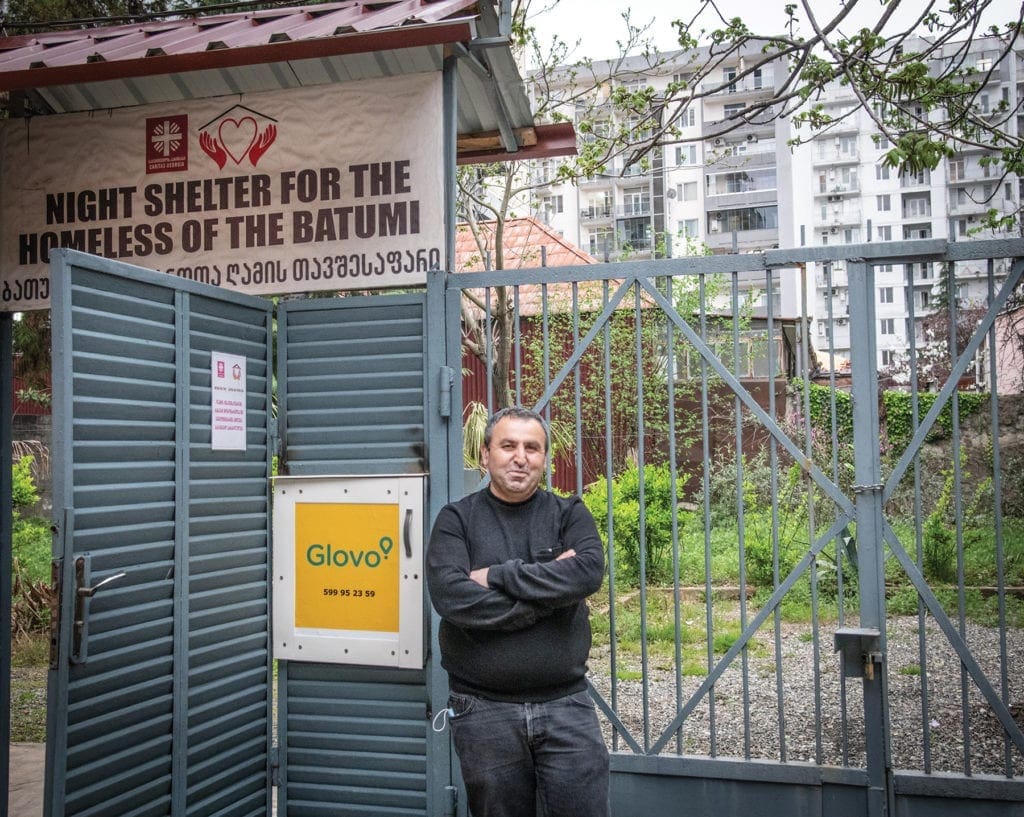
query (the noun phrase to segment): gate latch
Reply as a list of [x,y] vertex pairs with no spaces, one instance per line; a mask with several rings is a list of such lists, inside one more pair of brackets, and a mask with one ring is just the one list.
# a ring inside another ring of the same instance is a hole
[[85,556],[78,556],[75,561],[75,590],[72,647],[70,658],[72,663],[84,663],[87,657],[87,634],[89,601],[95,593],[109,584],[124,577],[127,573],[121,572],[110,576],[89,587],[89,562]]
[[842,671],[844,677],[862,677],[869,681],[874,680],[875,663],[880,664],[882,659],[880,644],[880,630],[873,628],[841,628],[834,632],[834,650],[842,654]]

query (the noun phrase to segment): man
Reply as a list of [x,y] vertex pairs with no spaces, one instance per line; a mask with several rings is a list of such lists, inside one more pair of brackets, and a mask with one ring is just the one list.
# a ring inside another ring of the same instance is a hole
[[592,516],[578,497],[562,498],[539,488],[548,446],[547,430],[540,415],[519,407],[497,411],[485,429],[480,461],[491,479],[487,487],[441,509],[431,534],[427,556],[427,580],[433,603],[442,619],[439,634],[441,661],[449,676],[449,711],[453,742],[458,753],[472,817],[603,817],[608,814],[608,756],[584,676],[592,637],[585,599],[600,587],[604,569],[603,547]]

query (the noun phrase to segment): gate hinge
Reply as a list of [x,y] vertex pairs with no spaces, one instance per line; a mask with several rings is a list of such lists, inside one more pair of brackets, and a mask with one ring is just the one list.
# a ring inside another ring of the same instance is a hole
[[54,558],[51,563],[50,616],[50,670],[58,669],[59,661],[58,657],[59,651],[60,626],[63,594],[63,558]]
[[439,371],[439,391],[440,395],[439,406],[439,412],[441,417],[450,417],[452,412],[452,390],[455,380],[455,371],[452,367],[442,366]]
[[458,791],[456,787],[452,786],[445,786],[446,801],[444,805],[445,811],[444,813],[445,817],[453,817],[457,814],[458,796]]
[[271,748],[269,759],[270,786],[275,788],[280,786],[280,774],[279,747],[275,743]]

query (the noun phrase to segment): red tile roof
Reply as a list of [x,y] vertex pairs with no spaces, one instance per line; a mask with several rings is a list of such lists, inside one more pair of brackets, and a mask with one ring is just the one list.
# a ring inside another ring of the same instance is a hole
[[[599,263],[598,259],[585,252],[545,225],[531,217],[507,219],[504,225],[503,237],[504,255],[503,269],[513,269],[568,266]],[[482,271],[489,268],[493,269],[496,262],[495,237],[497,222],[487,221],[478,223],[478,232],[482,237],[486,248],[483,255],[468,224],[462,223],[456,226],[455,272]]]

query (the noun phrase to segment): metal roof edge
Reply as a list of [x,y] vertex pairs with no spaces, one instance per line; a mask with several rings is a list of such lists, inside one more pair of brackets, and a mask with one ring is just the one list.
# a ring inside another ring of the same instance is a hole
[[536,125],[532,128],[536,138],[534,143],[521,146],[517,152],[511,153],[502,148],[486,149],[467,149],[459,151],[456,162],[460,165],[479,164],[508,161],[516,161],[574,155],[577,153],[576,134],[572,123],[563,122],[554,124]]
[[262,63],[282,62],[446,44],[469,41],[474,33],[471,18],[454,22],[409,26],[311,39],[220,49],[184,54],[158,55],[132,60],[103,61],[49,67],[43,66],[10,72],[0,72],[0,92],[68,84],[96,82],[154,75],[236,67]]

